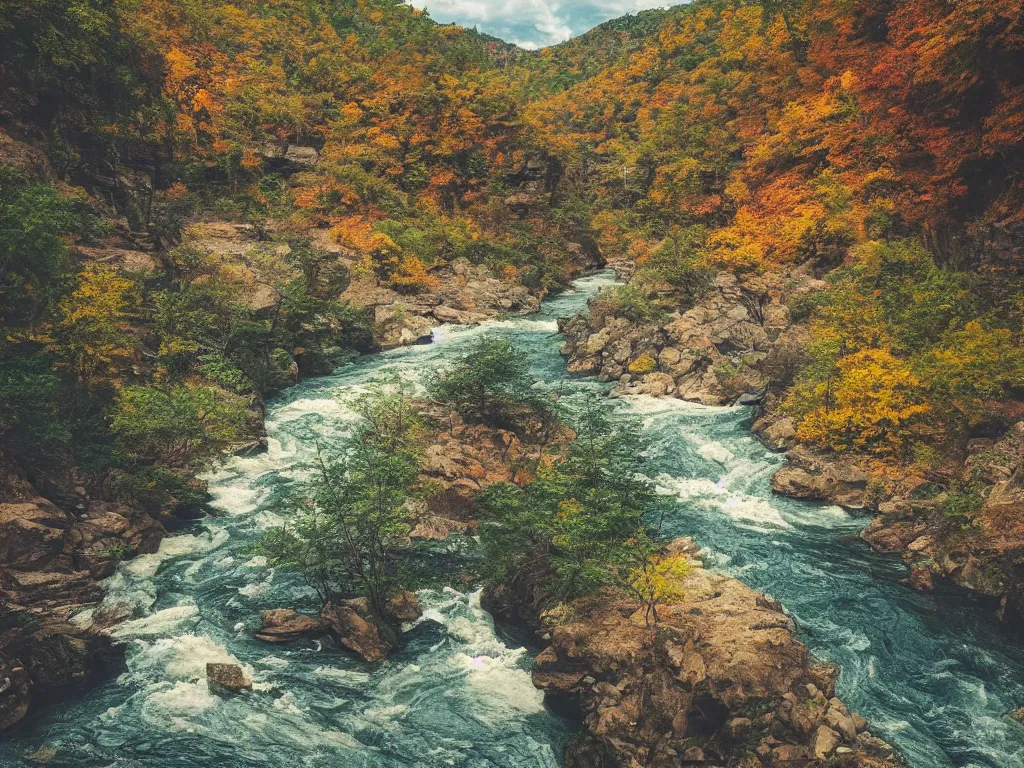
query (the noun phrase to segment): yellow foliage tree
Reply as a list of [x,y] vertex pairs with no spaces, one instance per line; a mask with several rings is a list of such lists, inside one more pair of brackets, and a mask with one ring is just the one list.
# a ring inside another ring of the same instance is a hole
[[75,291],[60,303],[61,318],[57,326],[57,334],[62,343],[59,348],[81,381],[93,385],[119,377],[126,367],[131,365],[136,355],[137,340],[131,331],[131,320],[140,305],[139,289],[135,282],[122,276],[113,268],[90,265],[79,275],[79,284]]
[[897,358],[887,349],[864,349],[840,359],[831,375],[823,379],[796,387],[788,397],[786,407],[798,417],[797,435],[801,440],[835,451],[860,449],[881,455],[890,455],[900,452],[904,446],[910,429],[930,408],[925,402],[921,382],[906,361]]
[[628,582],[629,590],[642,601],[645,607],[645,623],[658,622],[657,606],[665,602],[679,600],[684,596],[683,583],[692,570],[692,566],[688,558],[682,555],[671,555],[655,554],[646,559],[629,573]]

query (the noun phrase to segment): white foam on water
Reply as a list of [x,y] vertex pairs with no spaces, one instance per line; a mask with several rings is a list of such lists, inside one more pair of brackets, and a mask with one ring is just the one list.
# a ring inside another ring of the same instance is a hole
[[255,662],[257,664],[279,669],[284,668],[290,665],[290,661],[271,655],[269,655]]
[[336,397],[327,397],[325,398],[304,398],[295,400],[276,409],[274,413],[274,424],[279,425],[301,416],[309,414],[316,414],[349,421],[359,418]]
[[701,444],[697,451],[699,455],[707,460],[716,462],[724,465],[735,459],[734,454],[726,447],[722,443],[715,441],[711,441]]
[[401,721],[409,710],[408,706],[401,704],[388,706],[368,708],[363,710],[362,717],[378,726],[391,730],[401,726]]
[[151,693],[147,698],[147,704],[169,713],[185,715],[201,712],[217,705],[221,701],[218,697],[211,693],[205,680],[194,682],[179,681],[169,688]]
[[[186,534],[169,537],[163,539],[156,553],[142,555],[120,564],[118,570],[140,579],[152,579],[156,574],[161,564],[167,560],[192,555],[201,554],[222,546],[230,539],[230,532],[225,528],[219,528],[200,535]],[[108,580],[107,589],[116,588],[116,584]]]
[[313,673],[316,677],[325,679],[329,681],[343,684],[347,686],[354,687],[365,685],[370,680],[370,674],[368,673],[325,666],[318,666]]
[[289,690],[279,698],[275,699],[273,703],[274,709],[296,715],[301,715],[302,711],[299,706],[294,693]]
[[493,713],[479,713],[482,718],[497,725],[508,716],[508,708],[522,714],[535,714],[544,711],[543,693],[533,685],[530,675],[520,666],[527,649],[515,649],[497,656],[457,654],[452,661],[468,672],[468,681],[484,701],[493,706]]
[[198,620],[198,608],[193,602],[187,602],[180,605],[158,611],[148,616],[128,621],[117,626],[112,632],[113,636],[119,639],[125,639],[170,634],[184,623]]
[[852,515],[841,507],[834,505],[824,506],[809,505],[805,506],[791,508],[787,512],[788,517],[799,523],[824,528],[829,528],[849,526],[853,519]]
[[[530,674],[523,667],[526,648],[509,649],[494,633],[493,620],[480,606],[480,590],[466,595],[446,587],[441,603],[432,608],[438,612],[448,634],[464,645],[447,662],[449,668],[462,672],[473,691],[475,701],[479,707],[474,714],[479,718],[496,726],[508,718],[511,710],[518,714],[533,714],[543,711],[543,694],[533,684]],[[447,613],[453,609],[461,614],[445,619]],[[424,599],[431,601],[432,596],[425,590]]]
[[748,494],[731,492],[721,481],[717,483],[705,478],[677,478],[663,474],[655,479],[657,491],[665,495],[675,495],[679,501],[710,511],[718,511],[754,530],[770,532],[774,529],[791,529],[792,525],[784,519],[779,510],[766,500]]
[[523,330],[542,333],[549,333],[553,334],[558,332],[558,326],[557,321],[533,320],[521,318],[497,321],[491,321],[481,328],[485,327],[489,330],[498,329],[510,329]]
[[243,596],[249,598],[253,598],[263,596],[269,593],[272,588],[275,573],[274,569],[270,569],[263,580],[256,582],[252,582],[242,587],[238,588],[238,593]]
[[210,486],[209,492],[211,496],[210,506],[228,515],[237,516],[250,513],[258,506],[265,493],[260,489],[255,489],[241,485],[216,484]]
[[133,674],[145,674],[157,679],[194,681],[206,678],[206,664],[211,663],[238,664],[247,670],[250,677],[252,673],[221,645],[207,636],[188,633],[183,635],[160,638],[151,643],[141,642],[137,651],[132,657],[130,664]]
[[735,410],[728,406],[718,406],[706,405],[675,398],[662,398],[638,394],[622,396],[621,400],[626,403],[634,414],[646,417],[650,417],[667,413],[690,413],[702,415],[709,415],[726,413]]
[[252,518],[255,528],[260,531],[265,531],[282,527],[289,520],[285,515],[265,510],[254,515]]

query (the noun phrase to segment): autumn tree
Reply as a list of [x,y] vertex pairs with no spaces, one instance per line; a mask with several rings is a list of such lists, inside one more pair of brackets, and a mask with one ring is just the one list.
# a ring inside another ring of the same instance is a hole
[[58,348],[81,381],[91,384],[111,381],[123,375],[137,354],[138,340],[133,332],[132,323],[137,316],[141,299],[138,284],[111,268],[90,265],[80,274],[77,288],[60,303],[61,317],[55,329],[59,344]]

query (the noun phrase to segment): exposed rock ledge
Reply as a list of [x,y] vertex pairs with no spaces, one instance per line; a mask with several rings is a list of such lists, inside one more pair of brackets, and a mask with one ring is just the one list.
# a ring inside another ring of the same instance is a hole
[[113,572],[119,559],[127,554],[155,552],[166,530],[162,524],[144,511],[101,498],[92,498],[73,476],[30,478],[0,453],[0,685],[0,731],[22,720],[32,705],[71,686],[79,686],[104,668],[115,655],[110,639],[97,630],[81,628],[69,622],[69,617],[81,607],[97,603],[102,595],[97,581]]
[[602,308],[600,301],[593,303],[589,312],[560,323],[566,340],[562,350],[571,373],[597,375],[600,380],[617,382],[613,394],[645,394],[660,397],[673,397],[710,405],[727,405],[746,395],[756,400],[776,374],[805,344],[806,325],[792,323],[787,303],[795,295],[822,290],[824,283],[796,270],[788,274],[751,277],[742,282],[729,272],[718,275],[710,291],[688,310],[670,313],[660,322],[638,323]]
[[794,638],[792,623],[779,605],[736,580],[696,567],[685,582],[685,599],[659,608],[660,623],[646,627],[640,605],[614,592],[541,615],[550,644],[537,658],[533,682],[549,695],[576,702],[584,714],[583,733],[567,748],[567,768],[670,767],[705,764],[757,768],[763,766],[842,766],[850,768],[889,768],[900,765],[891,747],[870,734],[867,721],[846,708],[834,693],[835,668],[813,662],[805,646]]

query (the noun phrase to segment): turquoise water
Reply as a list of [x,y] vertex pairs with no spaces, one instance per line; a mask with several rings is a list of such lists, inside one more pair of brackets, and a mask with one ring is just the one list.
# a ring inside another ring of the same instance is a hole
[[[107,601],[129,604],[136,618],[117,629],[127,653],[124,672],[75,699],[51,707],[26,730],[0,744],[0,766],[33,765],[27,757],[42,747],[56,751],[49,765],[98,767],[293,766],[356,768],[554,768],[572,726],[547,710],[529,678],[531,654],[495,628],[474,594],[447,590],[421,592],[426,617],[407,631],[408,645],[379,668],[364,664],[312,641],[279,648],[252,640],[262,609],[285,606],[313,610],[312,596],[292,575],[271,571],[246,551],[260,532],[282,521],[277,495],[319,441],[343,436],[353,416],[346,405],[371,383],[400,377],[415,386],[425,372],[454,357],[480,334],[502,334],[530,351],[536,376],[563,394],[603,387],[589,380],[567,379],[554,318],[575,313],[612,277],[606,273],[578,281],[575,291],[548,301],[539,315],[471,328],[439,328],[433,345],[402,349],[363,359],[332,376],[300,384],[268,407],[269,450],[262,456],[232,459],[209,475],[215,516],[164,542],[160,552],[125,563],[107,585]],[[985,607],[956,591],[921,596],[900,583],[906,571],[897,560],[872,554],[855,536],[864,522],[837,509],[772,497],[767,480],[781,458],[766,451],[747,429],[748,411],[639,398],[608,404],[643,417],[652,440],[650,473],[674,508],[668,524],[673,534],[693,535],[707,550],[707,562],[782,600],[814,652],[841,665],[840,695],[874,721],[873,730],[901,747],[911,768],[955,766],[1024,766],[1024,730],[1002,715],[1024,702],[1024,655],[1009,649]],[[211,661],[233,661],[245,665],[256,684],[253,693],[225,699],[208,692],[204,666]]]

